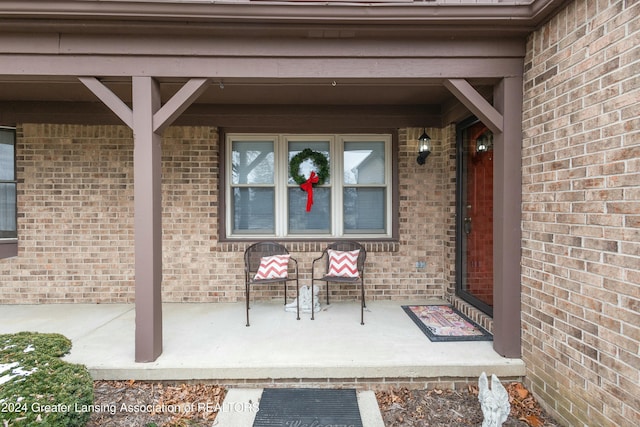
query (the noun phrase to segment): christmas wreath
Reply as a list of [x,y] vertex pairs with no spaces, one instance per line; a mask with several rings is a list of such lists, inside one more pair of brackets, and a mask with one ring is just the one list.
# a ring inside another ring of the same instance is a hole
[[301,163],[308,159],[312,161],[314,165],[317,169],[318,185],[324,184],[329,175],[329,166],[327,158],[322,153],[306,148],[304,150],[294,156],[290,161],[290,175],[298,185],[304,184],[308,179],[300,174],[300,167]]

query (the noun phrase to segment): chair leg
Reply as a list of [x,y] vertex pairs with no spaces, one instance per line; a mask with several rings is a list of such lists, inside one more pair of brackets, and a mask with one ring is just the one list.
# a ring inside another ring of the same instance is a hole
[[250,326],[249,319],[249,306],[250,292],[250,288],[248,284],[247,283],[245,288],[246,300],[246,326],[248,327]]
[[365,298],[364,285],[362,279],[361,281],[361,325],[364,325],[364,308],[366,307]]
[[329,281],[325,282],[326,286],[326,295],[327,305],[329,305],[330,304],[329,299],[329,282],[327,282]]
[[296,279],[296,299],[297,307],[296,305],[297,313],[297,320],[300,320],[300,313],[299,294],[299,282],[297,276]]
[[313,293],[314,287],[314,281],[312,276],[311,289],[311,320],[314,320],[314,291]]

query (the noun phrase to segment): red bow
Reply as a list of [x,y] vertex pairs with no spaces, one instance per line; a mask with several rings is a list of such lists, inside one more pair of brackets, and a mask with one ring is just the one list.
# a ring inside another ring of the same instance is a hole
[[311,171],[310,176],[305,183],[301,184],[300,187],[303,190],[307,192],[307,197],[306,212],[311,212],[311,207],[313,203],[313,184],[318,183],[319,179],[315,172],[316,171]]

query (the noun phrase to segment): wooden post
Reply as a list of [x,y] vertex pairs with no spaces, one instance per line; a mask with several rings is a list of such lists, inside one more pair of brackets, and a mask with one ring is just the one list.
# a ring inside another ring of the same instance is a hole
[[162,211],[161,188],[161,136],[153,131],[153,114],[160,109],[160,94],[158,82],[149,77],[133,77],[133,121],[134,143],[134,195],[135,255],[135,277],[136,281],[135,294],[136,325],[135,336],[135,362],[148,362],[156,360],[162,352],[162,307],[161,294],[162,272],[162,230],[161,215]]
[[521,217],[522,176],[521,172],[522,120],[522,107],[523,103],[522,88],[522,76],[504,78],[494,89],[494,104],[504,117],[504,131],[494,135],[494,309],[494,350],[504,357],[517,358],[521,357]]
[[520,253],[521,249],[521,156],[522,134],[522,79],[521,75],[503,78],[494,88],[494,105],[489,104],[465,79],[446,79],[444,85],[474,114],[494,133],[493,236],[494,240],[493,253],[494,264],[493,315],[494,350],[505,357],[516,358],[521,357],[521,295]]
[[162,107],[158,82],[151,77],[132,77],[133,110],[131,109],[95,77],[79,77],[80,81],[89,89],[127,125],[134,131],[134,183],[135,273],[135,362],[153,362],[162,354],[162,340],[163,336],[161,287],[162,281],[162,251],[161,148],[161,133],[167,127],[205,90],[209,82],[208,78],[192,78],[170,99]]

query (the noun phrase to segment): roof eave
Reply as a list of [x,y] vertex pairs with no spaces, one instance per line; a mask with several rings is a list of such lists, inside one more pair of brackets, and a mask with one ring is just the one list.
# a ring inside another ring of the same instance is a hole
[[1,2],[0,9],[4,29],[15,30],[19,24],[23,29],[31,23],[37,23],[49,26],[62,25],[67,27],[81,23],[84,30],[90,31],[92,26],[104,26],[105,22],[117,21],[120,27],[127,27],[132,31],[146,26],[161,24],[167,26],[196,28],[200,25],[223,24],[266,25],[274,24],[319,26],[328,25],[345,25],[358,26],[375,25],[381,28],[394,28],[398,30],[416,31],[416,26],[424,31],[477,27],[526,34],[543,22],[568,0],[548,0],[512,1],[493,3],[408,2],[370,3],[316,2],[225,1],[199,2],[167,1],[100,1],[90,0],[32,1],[12,0]]

